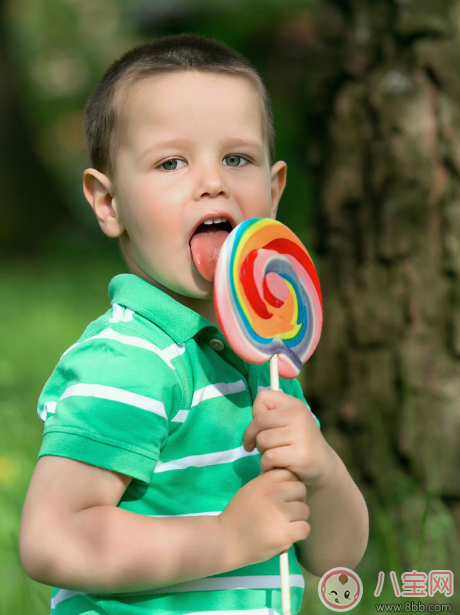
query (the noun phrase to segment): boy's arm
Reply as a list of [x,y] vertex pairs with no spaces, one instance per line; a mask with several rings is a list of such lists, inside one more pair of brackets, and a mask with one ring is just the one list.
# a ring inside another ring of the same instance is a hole
[[240,566],[228,548],[224,548],[221,525],[217,517],[206,516],[171,518],[156,518],[141,515],[116,507],[131,479],[126,476],[64,457],[44,456],[38,460],[27,494],[22,515],[19,543],[21,562],[27,574],[38,582],[63,588],[95,593],[110,593],[151,589],[232,570]]
[[309,522],[311,531],[307,539],[298,542],[294,545],[300,564],[309,572],[317,576],[321,576],[327,571],[335,567],[342,566],[354,569],[361,560],[367,547],[369,527],[368,511],[364,498],[349,474],[344,464],[338,455],[334,452],[335,462],[329,475],[322,485],[317,487],[307,486],[307,503],[310,508]]

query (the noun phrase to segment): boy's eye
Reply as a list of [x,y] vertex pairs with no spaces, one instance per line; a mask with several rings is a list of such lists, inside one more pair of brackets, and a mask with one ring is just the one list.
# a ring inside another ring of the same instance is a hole
[[[182,167],[178,166],[180,162],[184,165],[187,164],[183,160],[176,158],[166,160],[166,161],[159,165],[159,168],[163,169],[167,171],[172,171]],[[240,164],[241,162],[248,163],[248,159],[242,156],[234,155],[230,155],[226,157],[225,156],[224,161],[228,161],[226,166],[238,167],[245,165]]]
[[186,163],[182,160],[178,159],[169,159],[160,165],[160,168],[163,168],[168,171],[176,170],[178,168],[177,163]]
[[239,164],[240,162],[241,161],[248,162],[248,160],[244,157],[236,155],[230,155],[223,159],[228,160],[228,164],[225,166],[235,166],[233,167],[244,166]]

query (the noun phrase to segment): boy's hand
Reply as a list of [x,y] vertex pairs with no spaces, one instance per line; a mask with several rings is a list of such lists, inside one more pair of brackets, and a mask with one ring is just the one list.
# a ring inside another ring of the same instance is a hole
[[290,472],[284,469],[275,469],[251,480],[238,490],[218,518],[224,535],[224,548],[230,552],[234,567],[238,568],[264,561],[288,549],[295,542],[306,539],[310,532],[310,526],[307,522],[310,512],[306,501],[306,487]]
[[337,456],[322,435],[308,407],[301,401],[280,391],[264,390],[259,391],[253,406],[253,419],[247,427],[243,436],[244,447],[249,453],[256,446],[261,456],[261,468],[263,473],[275,468],[285,468],[291,471],[306,485],[318,487],[327,482],[337,461]]

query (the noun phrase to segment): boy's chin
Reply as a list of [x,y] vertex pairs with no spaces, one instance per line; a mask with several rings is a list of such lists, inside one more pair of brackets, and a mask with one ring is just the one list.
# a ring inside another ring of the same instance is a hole
[[177,280],[172,277],[168,279],[160,275],[156,275],[154,271],[147,271],[140,267],[130,267],[130,272],[139,276],[166,293],[176,298],[180,301],[181,296],[193,299],[209,299],[213,298],[213,290],[214,284],[205,280],[196,270],[192,270],[187,280]]
[[162,280],[161,282],[157,280],[153,280],[153,284],[168,294],[176,298],[180,301],[180,297],[186,297],[190,299],[213,299],[213,290],[214,284],[205,280],[198,274],[192,276],[192,278],[188,284],[178,284],[171,281]]
[[194,294],[197,298],[202,298],[210,296],[213,297],[214,280],[210,281],[206,280],[197,270],[192,270],[192,277],[194,289],[195,289]]
[[201,281],[201,283],[197,284],[192,287],[183,288],[176,292],[178,294],[191,299],[206,300],[213,299],[213,292],[214,286],[213,282]]

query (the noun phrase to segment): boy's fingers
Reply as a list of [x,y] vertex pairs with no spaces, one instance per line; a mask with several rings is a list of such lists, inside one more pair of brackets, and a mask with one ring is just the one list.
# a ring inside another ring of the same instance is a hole
[[258,433],[266,429],[270,429],[276,427],[283,427],[287,424],[285,418],[277,413],[270,412],[279,409],[285,402],[286,394],[279,391],[260,390],[254,402],[253,409],[253,420],[250,422],[243,435],[243,447],[249,452],[253,450],[256,445],[256,440]]
[[246,451],[251,452],[255,446],[255,442],[258,431],[256,423],[252,420],[246,429],[243,435],[243,445]]
[[251,421],[247,427],[243,435],[243,446],[247,451],[251,451],[255,447],[258,434],[263,431],[279,427],[285,427],[288,423],[281,417],[272,417],[272,420],[268,421],[264,421],[259,418]]
[[278,407],[285,402],[286,394],[281,391],[274,391],[270,389],[261,389],[258,393],[255,399],[253,407],[253,415],[258,410],[269,410]]
[[266,476],[270,476],[275,482],[281,482],[285,481],[298,480],[298,477],[294,473],[287,469],[283,468],[274,468],[265,473]]
[[245,449],[249,452],[253,450],[256,445],[256,438],[258,434],[262,429],[261,424],[260,426],[260,421],[254,418],[249,424],[246,429],[243,435],[243,445]]

